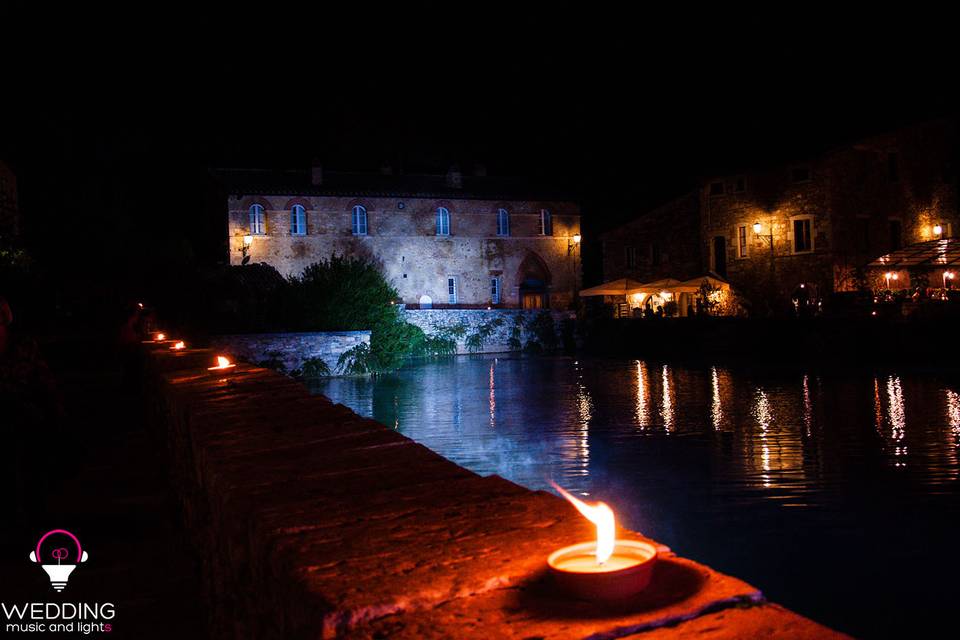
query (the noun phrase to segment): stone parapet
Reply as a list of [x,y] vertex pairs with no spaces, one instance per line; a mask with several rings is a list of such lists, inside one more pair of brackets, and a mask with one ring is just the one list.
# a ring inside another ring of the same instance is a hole
[[343,353],[361,344],[370,344],[371,331],[360,331],[268,333],[252,334],[238,334],[214,336],[209,340],[211,348],[232,354],[236,357],[252,363],[262,363],[268,361],[282,364],[286,371],[302,370],[305,359],[317,358],[322,360],[332,373],[336,371],[338,360]]
[[[603,608],[572,600],[557,592],[545,575],[545,557],[555,548],[593,538],[593,527],[564,501],[548,493],[530,491],[498,477],[480,477],[390,429],[319,396],[311,396],[300,383],[269,370],[242,364],[227,373],[205,370],[211,353],[172,353],[160,348],[149,351],[147,371],[152,424],[168,443],[173,479],[190,536],[202,559],[211,638],[293,639],[346,637],[617,638],[644,632],[651,637],[738,637],[827,638],[843,636],[767,602],[755,587],[676,555],[660,544],[661,559],[649,589],[632,603],[616,608]],[[643,539],[638,533],[622,530],[619,537]]]

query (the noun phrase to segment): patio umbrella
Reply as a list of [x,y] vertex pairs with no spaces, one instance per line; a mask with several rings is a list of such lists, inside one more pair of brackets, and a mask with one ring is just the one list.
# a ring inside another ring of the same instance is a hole
[[587,296],[618,295],[627,295],[638,292],[642,288],[643,284],[635,280],[628,278],[622,278],[580,291],[579,293],[580,297]]

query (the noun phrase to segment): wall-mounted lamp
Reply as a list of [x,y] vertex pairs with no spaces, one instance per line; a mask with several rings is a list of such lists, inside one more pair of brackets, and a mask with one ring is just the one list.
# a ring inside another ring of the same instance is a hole
[[956,274],[952,271],[945,271],[943,274],[943,289],[947,289],[948,280],[952,282],[954,279]]
[[933,227],[933,232],[934,236],[940,237],[942,235],[943,231],[943,227],[939,224],[935,224]]
[[896,272],[886,272],[884,275],[886,281],[886,285],[888,290],[890,289],[890,284],[891,280],[893,281],[897,281],[899,276]]
[[753,225],[753,230],[755,234],[759,235],[762,229],[762,224],[758,221],[756,221]]
[[582,237],[579,233],[575,233],[568,241],[568,255],[572,255],[575,250],[579,245],[581,243]]

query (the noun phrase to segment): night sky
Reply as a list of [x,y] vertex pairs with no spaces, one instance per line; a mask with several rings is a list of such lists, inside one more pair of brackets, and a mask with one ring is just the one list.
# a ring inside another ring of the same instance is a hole
[[136,16],[127,9],[100,9],[68,15],[15,2],[3,8],[0,20],[15,33],[5,43],[0,153],[18,172],[26,243],[40,264],[66,279],[155,278],[173,263],[187,269],[224,260],[224,203],[205,173],[208,167],[306,167],[318,157],[329,170],[377,170],[386,161],[408,172],[443,173],[454,162],[465,171],[482,162],[490,174],[528,176],[577,194],[584,205],[588,280],[591,274],[591,235],[685,190],[706,174],[791,159],[897,125],[956,113],[954,63],[946,20],[892,16],[888,24],[862,20],[852,24],[794,5],[804,16],[714,15],[691,10],[681,15],[549,15],[483,7],[472,15],[455,13],[453,5],[380,13],[287,12],[270,16],[189,8]]

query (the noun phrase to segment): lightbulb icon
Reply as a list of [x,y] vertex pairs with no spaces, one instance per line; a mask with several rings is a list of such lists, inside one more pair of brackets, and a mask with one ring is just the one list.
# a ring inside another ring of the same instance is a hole
[[[37,543],[35,550],[31,552],[29,557],[32,562],[41,564],[41,568],[46,572],[55,591],[60,592],[64,589],[72,572],[76,569],[77,564],[85,562],[89,557],[87,552],[82,550],[80,543],[75,535],[66,530],[58,529],[50,531],[43,535]],[[70,563],[70,551],[64,547],[55,548],[49,552],[49,557],[57,563],[42,563],[43,556],[41,548],[46,538],[56,534],[65,535],[73,541],[76,549],[76,563]]]

